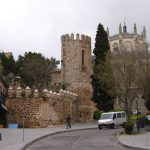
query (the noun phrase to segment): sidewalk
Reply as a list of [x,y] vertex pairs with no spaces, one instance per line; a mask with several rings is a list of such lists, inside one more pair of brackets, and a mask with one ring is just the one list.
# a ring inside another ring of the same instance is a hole
[[143,128],[140,129],[140,133],[139,133],[132,135],[120,134],[118,137],[118,142],[122,145],[129,148],[137,150],[150,150],[150,126]]
[[[63,126],[54,127],[46,128],[30,128],[24,129],[24,143],[23,140],[23,129],[16,129],[0,128],[0,132],[2,137],[2,140],[0,142],[0,150],[21,150],[28,144],[38,138],[51,134],[59,132],[64,132],[69,130],[66,130],[66,126],[65,125]],[[72,129],[68,129],[71,130],[75,130],[91,128],[97,128],[97,123],[84,123],[80,124],[77,124],[73,125]]]

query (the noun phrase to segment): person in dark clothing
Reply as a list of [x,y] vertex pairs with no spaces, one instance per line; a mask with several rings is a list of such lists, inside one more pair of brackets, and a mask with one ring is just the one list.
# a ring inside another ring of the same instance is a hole
[[68,114],[66,118],[66,121],[67,129],[70,128],[71,128],[71,119],[72,121],[70,114]]

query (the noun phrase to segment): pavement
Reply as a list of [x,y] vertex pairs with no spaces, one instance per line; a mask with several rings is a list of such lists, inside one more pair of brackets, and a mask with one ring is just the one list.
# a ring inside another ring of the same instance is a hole
[[[97,128],[97,123],[95,122],[91,122],[93,123],[82,123],[73,125],[73,128],[68,130],[66,130],[66,126],[65,125],[52,127],[46,128],[25,128],[24,130],[22,129],[16,129],[0,128],[1,137],[0,144],[0,150],[24,150],[25,147],[31,144],[35,141],[42,138],[52,134],[69,131],[76,130],[78,130],[90,128]],[[132,135],[128,135],[122,134],[118,135],[117,140],[118,138],[118,143],[124,146],[132,149],[141,150],[150,150],[150,141],[149,143],[150,137],[150,127],[148,128],[141,129],[141,132],[137,134]]]
[[140,132],[134,131],[134,133],[130,135],[125,135],[127,134],[122,133],[119,135],[118,136],[118,141],[120,145],[121,143],[121,145],[131,149],[134,150],[150,150],[150,124],[149,126],[145,126],[145,128],[140,128]]

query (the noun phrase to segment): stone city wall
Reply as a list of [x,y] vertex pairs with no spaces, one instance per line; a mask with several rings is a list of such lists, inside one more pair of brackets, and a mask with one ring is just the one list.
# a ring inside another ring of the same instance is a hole
[[42,91],[41,95],[37,89],[33,91],[28,87],[25,89],[20,88],[14,89],[10,87],[8,91],[8,97],[6,100],[6,105],[8,109],[7,118],[8,124],[13,123],[17,123],[21,128],[23,125],[23,119],[24,121],[24,126],[27,127],[47,127],[51,125],[57,125],[64,124],[67,114],[71,114],[74,123],[75,122],[81,122],[88,121],[92,119],[92,111],[90,106],[81,106],[81,104],[80,99],[78,95],[71,92],[60,90],[60,92],[58,93],[53,92],[46,89]]

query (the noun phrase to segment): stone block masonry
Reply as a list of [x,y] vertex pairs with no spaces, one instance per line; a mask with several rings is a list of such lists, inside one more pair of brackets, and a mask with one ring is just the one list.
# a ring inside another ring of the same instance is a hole
[[73,83],[88,83],[90,84],[91,66],[91,38],[88,36],[82,35],[76,34],[76,38],[74,38],[74,34],[71,34],[70,37],[67,33],[67,35],[62,35],[61,40],[61,59],[62,57],[61,64],[61,78],[62,84],[65,84],[67,88],[68,87]]
[[[10,87],[8,91],[8,95],[9,95],[6,101],[6,105],[8,109],[7,117],[8,123],[8,124],[13,123],[17,123],[21,128],[23,125],[23,117],[25,121],[24,123],[25,127],[30,127],[28,128],[37,127],[46,127],[50,125],[58,125],[63,124],[65,123],[65,119],[68,113],[72,116],[74,122],[83,122],[88,121],[92,119],[91,117],[93,113],[90,105],[84,106],[85,102],[81,107],[81,103],[82,99],[76,94],[72,92],[60,90],[59,94],[51,91],[46,90],[48,89],[43,90],[41,94],[36,90],[31,90],[28,86],[26,89],[22,89],[21,87],[14,89]],[[25,92],[25,95],[21,94]]]

